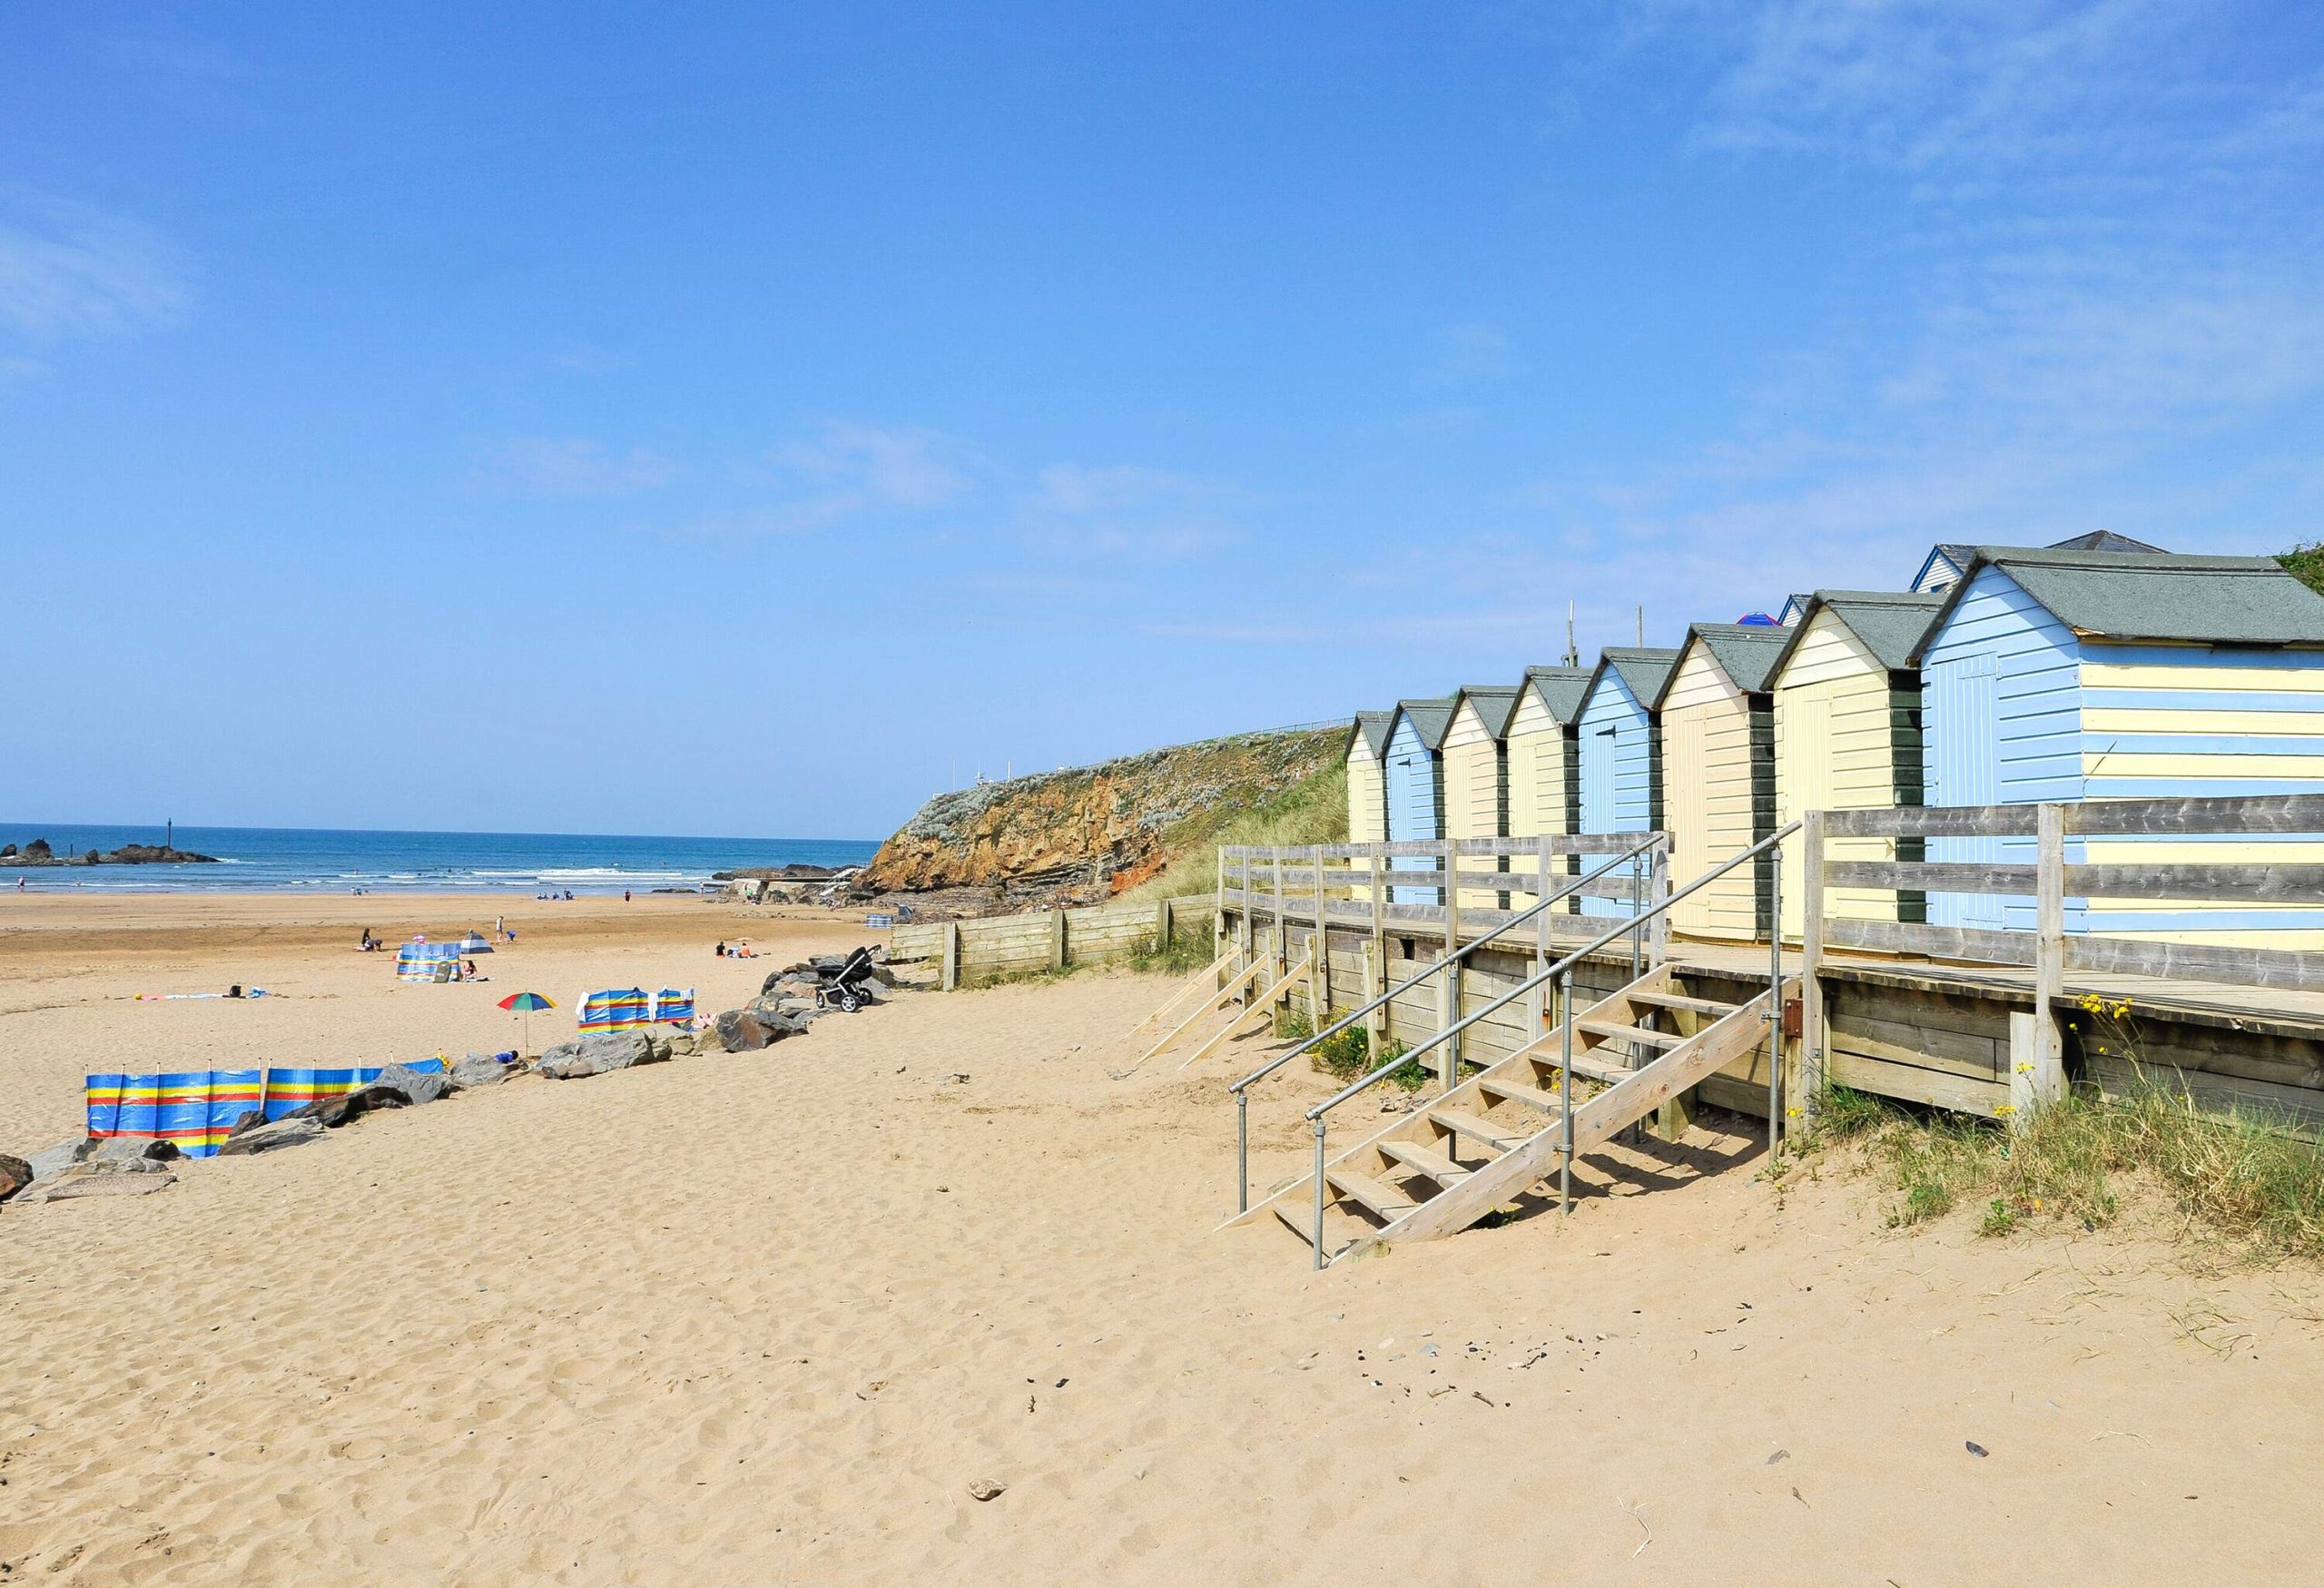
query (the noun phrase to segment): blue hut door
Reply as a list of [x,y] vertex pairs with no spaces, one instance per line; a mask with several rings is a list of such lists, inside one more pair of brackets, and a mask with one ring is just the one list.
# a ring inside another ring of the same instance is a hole
[[[1935,797],[1931,803],[1951,807],[2000,804],[1998,771],[1999,732],[1996,657],[1988,653],[1964,656],[1932,666],[1925,673],[1925,713],[1939,728],[1929,743]],[[2003,930],[2004,900],[1997,895],[1945,894],[1932,898],[1932,916],[1938,923],[1976,929]],[[2001,862],[2003,840],[1987,836],[1932,840],[1930,859],[1993,864]]]

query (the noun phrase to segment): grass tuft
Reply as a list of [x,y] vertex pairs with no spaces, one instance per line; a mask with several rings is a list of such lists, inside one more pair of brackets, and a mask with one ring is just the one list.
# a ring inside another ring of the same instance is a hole
[[1895,1228],[1942,1218],[1959,1207],[1984,1202],[1980,1233],[2004,1237],[2039,1219],[2079,1222],[2091,1230],[2114,1222],[2130,1197],[2142,1190],[2159,1194],[2183,1217],[2244,1245],[2256,1258],[2324,1257],[2324,1149],[2288,1133],[2285,1120],[2241,1110],[2221,1115],[2198,1111],[2185,1090],[2142,1069],[2131,1093],[2108,1098],[2085,1086],[2031,1119],[2014,1134],[1995,1122],[1912,1111],[1836,1086],[1821,1095],[1816,1128],[1819,1141],[1854,1144],[1895,1189],[1886,1219]]

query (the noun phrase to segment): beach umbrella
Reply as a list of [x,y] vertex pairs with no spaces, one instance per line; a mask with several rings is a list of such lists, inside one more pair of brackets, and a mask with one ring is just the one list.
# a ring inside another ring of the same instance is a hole
[[525,1046],[529,1050],[529,1013],[535,1011],[553,1010],[556,1007],[552,1000],[536,992],[525,991],[513,994],[498,1001],[498,1007],[526,1015],[525,1034]]

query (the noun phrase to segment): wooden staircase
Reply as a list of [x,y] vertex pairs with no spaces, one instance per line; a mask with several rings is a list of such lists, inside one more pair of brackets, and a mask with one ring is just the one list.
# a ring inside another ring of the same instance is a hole
[[[1510,1201],[1558,1166],[1563,1147],[1558,1075],[1564,1033],[1561,1025],[1329,1159],[1324,1170],[1326,1199],[1372,1227],[1325,1257],[1332,1261],[1377,1246],[1454,1233]],[[1600,1083],[1604,1090],[1573,1106],[1573,1150],[1577,1159],[1767,1040],[1768,996],[1735,1005],[1684,994],[1668,965],[1651,971],[1573,1018],[1575,1080]],[[1313,1172],[1271,1193],[1228,1225],[1277,1217],[1305,1242],[1315,1238]]]

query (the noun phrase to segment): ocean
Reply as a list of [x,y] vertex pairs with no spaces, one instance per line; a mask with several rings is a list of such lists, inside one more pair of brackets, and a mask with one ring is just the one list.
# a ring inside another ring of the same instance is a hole
[[[801,863],[836,868],[866,863],[879,846],[876,841],[200,827],[179,824],[172,842],[181,850],[219,857],[220,863],[17,869],[0,865],[0,886],[13,890],[21,876],[30,890],[136,893],[186,891],[538,891],[546,888],[596,894],[661,888],[694,889],[715,871]],[[59,854],[164,842],[162,827],[0,823],[0,845],[45,838]]]

